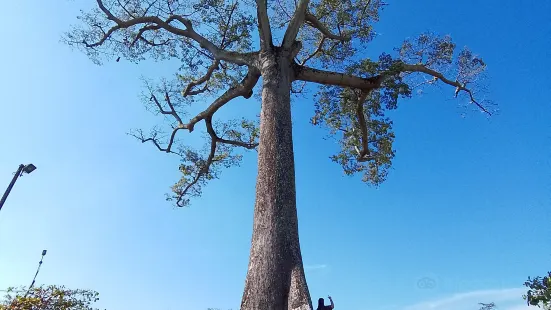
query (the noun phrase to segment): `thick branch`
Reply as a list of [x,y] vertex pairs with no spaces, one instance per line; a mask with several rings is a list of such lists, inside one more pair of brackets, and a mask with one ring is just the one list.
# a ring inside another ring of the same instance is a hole
[[[151,99],[155,104],[159,110],[160,113],[166,115],[172,115],[178,124],[172,131],[167,147],[163,148],[155,137],[145,138],[143,135],[139,136],[133,135],[143,143],[151,141],[159,150],[168,153],[173,153],[172,148],[177,132],[182,129],[186,129],[190,132],[194,131],[194,127],[198,122],[210,118],[224,105],[231,100],[240,96],[248,98],[252,95],[252,90],[256,84],[261,74],[254,68],[250,67],[249,71],[247,75],[240,84],[229,89],[212,103],[209,107],[192,118],[188,123],[184,123],[174,107],[167,93],[165,91],[165,100],[170,110],[165,110],[160,103],[155,95],[152,94]],[[219,142],[241,146],[248,148],[252,148],[256,147],[245,143],[235,142],[218,138],[216,139]]]
[[347,74],[328,71],[320,70],[295,64],[295,80],[299,80],[321,84],[353,88],[368,91],[381,86],[382,78],[381,76],[377,76],[368,78],[363,78]]
[[320,21],[312,14],[310,13],[306,13],[305,17],[305,21],[311,26],[317,29],[326,37],[330,39],[341,41],[349,41],[351,38],[347,36],[343,36],[331,33],[331,31]]
[[248,98],[252,95],[252,90],[256,84],[260,76],[260,74],[257,69],[250,67],[247,75],[240,84],[229,89],[212,103],[208,108],[197,115],[188,122],[188,124],[183,125],[183,128],[187,129],[192,132],[195,124],[202,120],[206,119],[207,117],[211,116],[217,111],[224,105],[231,100],[240,96]]
[[222,144],[227,144],[236,146],[243,147],[247,149],[253,149],[257,147],[258,145],[258,143],[248,143],[240,141],[234,140],[230,140],[217,137],[217,142],[224,143]]
[[447,78],[441,73],[425,66],[417,64],[413,65],[403,63],[398,67],[398,71],[395,70],[383,72],[376,76],[368,78],[364,78],[352,75],[315,69],[295,64],[295,80],[299,80],[327,85],[331,85],[359,89],[364,91],[368,91],[381,87],[385,79],[391,76],[401,73],[415,72],[424,73],[434,77],[449,85],[456,87],[455,95],[462,91],[466,92],[469,96],[471,102],[477,106],[481,111],[489,115],[493,115],[487,109],[474,98],[472,91],[462,84],[457,81],[453,81]]
[[[219,48],[207,39],[196,32],[193,28],[191,21],[179,15],[171,15],[164,21],[157,16],[145,16],[132,18],[125,21],[120,19],[115,16],[106,8],[101,0],[97,0],[98,6],[102,10],[109,20],[113,21],[116,25],[109,29],[99,41],[91,44],[83,42],[87,48],[93,48],[102,45],[115,31],[132,27],[138,25],[145,24],[149,29],[161,28],[173,34],[189,38],[195,41],[203,48],[212,53],[215,59],[227,61],[240,65],[246,65],[250,63],[249,55],[240,53],[227,51]],[[185,30],[171,25],[175,20],[185,25]]]
[[271,49],[273,44],[272,39],[271,29],[268,15],[267,10],[267,0],[256,0],[257,8],[257,14],[259,34],[260,38],[261,50],[267,50]]
[[372,159],[370,155],[368,144],[370,139],[368,139],[369,135],[367,127],[363,105],[367,97],[368,93],[367,91],[362,91],[358,99],[357,103],[356,112],[361,133],[362,150],[359,152],[358,161],[362,162],[363,161],[368,161]]
[[296,38],[300,28],[304,23],[307,10],[310,0],[299,0],[299,1],[294,14],[289,24],[284,36],[282,44],[282,48],[290,48],[293,44]]
[[[178,193],[177,197],[176,206],[183,207],[182,202],[181,204],[182,199],[186,194],[192,186],[196,185],[201,178],[209,172],[210,167],[213,163],[216,151],[217,144],[215,139],[211,137],[210,151],[206,161],[199,171],[197,173],[193,179],[182,191]],[[209,127],[208,124],[211,124],[211,119],[210,117],[205,120],[207,127],[207,131]]]

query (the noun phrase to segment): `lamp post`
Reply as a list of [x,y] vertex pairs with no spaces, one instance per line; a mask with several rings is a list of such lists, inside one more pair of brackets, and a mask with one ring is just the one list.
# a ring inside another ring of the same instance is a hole
[[48,250],[43,250],[42,252],[42,256],[40,261],[36,272],[32,282],[27,291],[24,297],[27,297],[30,291],[33,287],[35,283],[36,278],[40,270],[40,268],[43,262],[44,256],[46,255],[47,251]]
[[25,165],[21,164],[18,168],[0,201],[0,210],[1,210],[7,198],[18,178],[24,174],[22,173],[26,173],[29,174],[35,170],[36,170],[36,165],[35,167],[32,163]]

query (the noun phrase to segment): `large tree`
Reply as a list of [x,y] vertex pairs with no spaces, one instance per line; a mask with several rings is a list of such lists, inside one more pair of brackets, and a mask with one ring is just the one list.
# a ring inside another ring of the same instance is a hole
[[[302,91],[306,83],[317,88],[315,111],[310,123],[324,126],[340,140],[341,150],[331,158],[343,167],[345,174],[362,173],[365,183],[377,185],[384,181],[394,156],[392,122],[384,113],[396,108],[399,97],[410,97],[417,88],[433,84],[448,85],[455,97],[460,97],[487,114],[491,113],[486,101],[477,99],[478,82],[487,65],[465,47],[456,53],[456,46],[450,37],[425,33],[414,39],[405,40],[393,51],[370,60],[365,53],[366,45],[376,37],[373,27],[385,2],[377,0],[97,0],[97,8],[79,15],[80,23],[65,35],[66,43],[81,49],[96,62],[122,57],[137,62],[149,58],[178,60],[181,66],[173,80],[163,80],[158,84],[146,83],[145,99],[160,113],[172,119],[169,132],[155,129],[149,134],[137,130],[134,135],[143,142],[151,142],[161,151],[181,156],[181,178],[174,186],[170,198],[178,206],[188,206],[191,197],[199,196],[206,181],[219,177],[220,168],[238,164],[241,157],[240,149],[256,149],[258,153],[258,169],[251,250],[241,309],[312,309],[311,301],[304,273],[299,241],[295,188],[295,175],[291,113],[291,95]],[[215,113],[235,98],[250,98],[257,89],[261,99],[259,121],[248,119],[220,122],[214,120]],[[201,121],[204,125],[208,141],[203,153],[178,142],[177,136],[184,131],[192,132]],[[187,116],[191,104],[198,101],[211,103],[195,116]]]

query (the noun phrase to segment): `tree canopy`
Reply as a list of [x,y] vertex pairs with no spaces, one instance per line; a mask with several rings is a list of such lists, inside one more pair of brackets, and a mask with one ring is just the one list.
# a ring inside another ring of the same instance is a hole
[[544,309],[551,309],[551,271],[546,276],[540,277],[542,276],[533,277],[535,278],[528,277],[527,281],[525,281],[524,286],[528,288],[527,294],[522,297],[527,301],[528,305],[536,306],[540,307]]
[[[240,119],[221,122],[214,119],[215,113],[233,99],[240,97],[251,98],[262,75],[264,54],[274,51],[288,52],[293,61],[289,64],[293,73],[291,93],[301,93],[309,83],[316,89],[315,112],[310,121],[314,125],[324,127],[339,140],[340,150],[330,158],[340,165],[347,175],[360,174],[366,184],[379,185],[386,179],[395,154],[393,144],[395,137],[388,111],[397,109],[399,98],[409,98],[424,87],[440,84],[451,87],[451,94],[490,116],[495,110],[491,102],[485,98],[483,80],[486,63],[466,47],[458,48],[450,36],[427,33],[399,42],[394,50],[374,57],[368,57],[369,43],[377,37],[375,25],[387,3],[380,0],[191,0],[97,0],[97,7],[80,15],[78,24],[64,35],[65,42],[83,51],[96,63],[121,57],[137,63],[149,58],[157,60],[176,60],[181,64],[173,78],[164,79],[159,83],[147,82],[143,100],[155,111],[171,119],[166,129],[155,128],[148,133],[139,129],[131,133],[141,141],[153,143],[160,151],[176,154],[182,158],[180,169],[182,177],[173,187],[168,199],[180,206],[187,206],[192,198],[200,195],[207,181],[220,176],[221,168],[239,164],[243,149],[256,149],[260,135],[257,119]],[[180,131],[192,132],[200,121],[204,123],[208,139],[204,149],[194,149],[178,138]],[[199,102],[211,102],[195,116],[187,113]]]
[[4,297],[0,301],[0,310],[98,310],[91,305],[99,300],[99,293],[91,290],[72,289],[68,289],[63,286],[57,286],[52,285],[48,286],[33,287],[29,290],[23,287],[19,288],[8,288]]

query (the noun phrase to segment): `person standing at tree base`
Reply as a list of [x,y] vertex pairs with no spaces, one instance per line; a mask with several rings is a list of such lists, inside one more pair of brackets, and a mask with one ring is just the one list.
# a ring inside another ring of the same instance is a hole
[[332,296],[328,296],[328,298],[330,301],[331,305],[327,306],[324,305],[324,298],[319,298],[318,301],[318,306],[316,310],[330,310],[334,309],[334,303],[331,297]]

